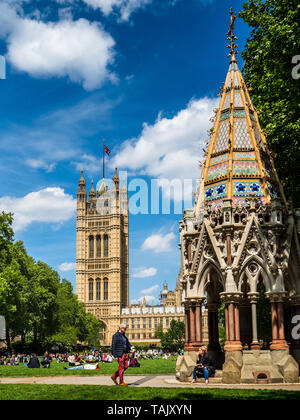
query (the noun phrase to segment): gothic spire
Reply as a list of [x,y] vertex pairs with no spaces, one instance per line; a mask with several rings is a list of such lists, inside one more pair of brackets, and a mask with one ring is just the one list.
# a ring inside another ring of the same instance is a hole
[[90,201],[91,199],[95,199],[96,193],[95,195],[94,185],[94,181],[92,180],[91,184],[91,188],[89,193],[89,197]]
[[272,198],[281,198],[285,201],[283,190],[277,175],[272,157],[269,152],[265,136],[261,129],[257,113],[254,108],[248,90],[238,66],[235,56],[237,52],[235,42],[236,38],[233,32],[236,15],[230,10],[230,27],[226,37],[230,40],[230,64],[224,85],[221,89],[221,97],[219,107],[215,112],[214,125],[203,165],[201,179],[195,201],[195,215],[199,216],[203,210],[205,202],[213,208],[223,207],[223,200],[230,199],[233,206],[247,205],[249,197],[255,197],[264,205],[269,205]]

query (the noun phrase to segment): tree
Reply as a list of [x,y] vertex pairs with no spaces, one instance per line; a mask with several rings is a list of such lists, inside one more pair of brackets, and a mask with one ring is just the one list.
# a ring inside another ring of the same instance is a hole
[[10,244],[12,244],[14,235],[12,227],[13,219],[13,217],[11,213],[7,213],[3,212],[1,213],[0,214],[0,272],[1,272],[7,263],[9,255],[8,249]]
[[28,306],[31,298],[30,275],[30,267],[33,263],[33,260],[28,256],[24,247],[23,243],[19,241],[14,244],[9,243],[7,247],[6,264],[0,273],[0,313],[6,318],[6,324],[7,344],[10,348],[10,342],[15,336],[20,335],[23,342],[25,339],[25,335],[30,329]]
[[163,329],[163,328],[162,324],[159,324],[157,328],[156,328],[154,333],[153,338],[162,340],[164,334]]
[[170,327],[167,332],[162,334],[161,343],[162,347],[171,351],[178,351],[179,349],[184,347],[185,341],[185,326],[184,322],[172,320],[170,324]]
[[66,280],[61,280],[57,272],[41,261],[36,262],[27,253],[22,241],[13,242],[14,233],[12,228],[13,216],[2,212],[0,216],[0,314],[6,318],[6,341],[9,349],[12,341],[17,337],[21,337],[21,345],[24,346],[27,338],[33,337],[32,345],[36,352],[47,346],[54,344],[64,348],[76,347],[78,342],[84,342],[91,346],[95,346],[99,344],[102,323],[91,314],[86,313],[84,306],[73,292],[72,285]]
[[300,54],[300,7],[299,0],[249,0],[244,3],[240,16],[253,28],[242,55],[245,61],[243,70],[246,83],[251,89],[251,95],[254,105],[258,111],[261,125],[267,137],[268,144],[275,161],[275,165],[280,179],[284,187],[286,196],[292,198],[295,206],[300,206],[300,185],[298,181],[300,174],[300,146],[299,142],[300,136],[300,79],[292,78],[292,70],[295,65],[291,64],[294,57]]
[[59,285],[57,296],[57,309],[56,316],[57,328],[55,333],[51,336],[47,337],[46,341],[49,346],[53,346],[65,349],[67,347],[68,349],[75,348],[78,342],[83,342],[90,346],[98,346],[100,343],[100,330],[103,324],[91,314],[87,313],[83,304],[79,302],[77,297],[73,292],[72,284],[64,278]]

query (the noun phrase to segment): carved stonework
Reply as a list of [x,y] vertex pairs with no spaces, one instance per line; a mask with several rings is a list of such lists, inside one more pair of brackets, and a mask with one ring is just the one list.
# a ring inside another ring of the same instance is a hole
[[[225,304],[225,320],[226,336],[225,351],[237,354],[244,348],[258,350],[260,346],[257,325],[257,307],[258,296],[264,288],[267,301],[272,314],[272,342],[266,344],[273,351],[288,351],[286,324],[284,316],[288,316],[291,306],[297,306],[292,296],[300,296],[300,249],[299,242],[300,210],[295,211],[287,203],[264,135],[260,127],[258,116],[253,106],[249,93],[237,64],[233,47],[231,45],[231,58],[229,70],[221,94],[220,105],[216,113],[210,141],[208,145],[193,210],[185,210],[180,227],[182,284],[183,290],[183,302],[204,299],[206,305],[221,307],[221,298]],[[210,343],[208,348],[216,348],[217,320],[210,314],[209,323],[213,331],[209,331]],[[237,381],[243,365],[243,357],[237,356],[236,370],[232,377]],[[232,357],[227,356],[226,361],[226,381],[230,376],[230,371],[234,363]],[[191,220],[198,220],[197,230]],[[186,328],[194,328],[193,323]],[[191,243],[191,250],[186,246]],[[231,23],[231,37],[233,28]]]

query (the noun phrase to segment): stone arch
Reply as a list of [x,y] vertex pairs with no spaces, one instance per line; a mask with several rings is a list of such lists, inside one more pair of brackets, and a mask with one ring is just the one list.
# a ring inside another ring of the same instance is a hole
[[266,292],[272,292],[272,284],[274,281],[272,276],[266,264],[260,257],[256,255],[252,255],[244,261],[241,268],[239,278],[238,285],[238,289],[240,292],[244,279],[245,275],[249,280],[249,276],[245,270],[252,264],[258,264],[258,272],[252,275],[253,282],[249,281],[250,289],[251,292],[257,292],[257,286],[261,275],[265,286]]
[[224,290],[225,281],[223,277],[222,273],[220,269],[215,263],[213,260],[207,260],[203,265],[203,266],[200,272],[198,273],[196,281],[196,285],[197,295],[203,297],[205,297],[205,292],[208,285],[209,277],[210,273],[211,274],[214,270],[217,275],[217,280],[220,284],[223,290]]

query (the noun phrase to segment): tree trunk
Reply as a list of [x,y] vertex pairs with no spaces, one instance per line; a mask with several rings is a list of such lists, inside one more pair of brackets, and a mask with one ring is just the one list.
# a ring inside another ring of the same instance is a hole
[[8,328],[6,328],[6,340],[7,348],[10,352],[11,350],[11,343],[10,332]]

